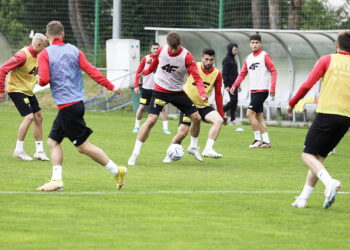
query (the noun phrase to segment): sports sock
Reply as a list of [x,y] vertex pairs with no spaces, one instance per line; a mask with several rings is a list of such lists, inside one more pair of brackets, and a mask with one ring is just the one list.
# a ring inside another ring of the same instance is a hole
[[260,131],[254,131],[254,136],[255,140],[261,141],[261,135]]
[[329,174],[326,169],[323,169],[317,173],[317,176],[322,182],[326,187],[331,184],[333,180],[331,176]]
[[303,189],[299,197],[304,199],[308,199],[312,192],[314,188],[306,184],[305,184]]
[[141,148],[143,144],[144,143],[138,140],[136,140],[133,152],[133,154],[139,155],[141,150]]
[[58,165],[56,165],[52,167],[52,176],[51,180],[55,180],[57,181],[62,180],[62,166]]
[[198,137],[193,137],[191,136],[190,148],[197,148],[198,146]]
[[43,152],[44,151],[43,146],[43,142],[41,141],[35,141],[36,148],[36,152]]
[[16,151],[23,151],[24,143],[24,141],[18,141],[17,139],[16,146]]
[[211,150],[212,149],[215,142],[215,140],[210,138],[208,138],[206,144],[204,151],[205,150]]
[[166,120],[167,121],[162,121],[163,126],[163,130],[167,130],[168,128],[168,121]]
[[270,143],[270,138],[269,140],[268,132],[263,133],[261,134],[263,142],[268,143]]
[[107,164],[106,166],[105,164],[106,169],[112,173],[113,175],[117,175],[118,171],[118,167],[111,159]]
[[139,128],[140,126],[141,120],[137,120],[136,118],[135,123],[135,129],[136,127]]

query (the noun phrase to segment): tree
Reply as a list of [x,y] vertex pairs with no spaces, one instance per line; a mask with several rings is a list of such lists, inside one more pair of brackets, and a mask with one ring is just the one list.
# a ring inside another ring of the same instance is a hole
[[268,12],[269,11],[268,9],[267,0],[251,0],[251,8],[252,18],[253,28],[256,29],[262,29],[267,28],[269,27]]
[[273,29],[280,29],[281,27],[281,11],[280,0],[269,0],[268,4],[269,6],[269,18],[270,28]]
[[290,29],[299,30],[301,26],[301,21],[300,23],[301,16],[302,4],[302,0],[290,0],[289,10],[288,15],[288,29]]
[[69,18],[72,29],[78,45],[78,47],[83,48],[89,51],[93,50],[92,49],[92,44],[91,40],[92,40],[88,35],[85,29],[83,17],[81,8],[82,0],[68,0]]

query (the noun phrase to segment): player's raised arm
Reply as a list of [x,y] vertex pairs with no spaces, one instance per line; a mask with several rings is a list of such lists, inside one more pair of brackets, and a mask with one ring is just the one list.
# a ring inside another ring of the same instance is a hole
[[186,67],[188,74],[192,75],[197,87],[202,100],[207,100],[208,98],[208,97],[205,92],[205,88],[202,80],[199,74],[198,70],[194,57],[189,53],[188,52],[185,59]]
[[157,52],[157,54],[155,54],[151,64],[148,68],[142,71],[142,74],[145,75],[151,74],[151,73],[155,71],[159,63],[159,58],[158,58],[160,53],[161,53],[163,47],[160,47]]
[[292,110],[299,100],[303,98],[309,91],[317,82],[317,81],[321,79],[327,71],[328,68],[330,64],[331,57],[330,55],[326,55],[322,57],[316,62],[316,63],[314,67],[310,73],[306,81],[300,86],[298,91],[297,92],[291,99],[289,102],[289,107],[290,107],[288,111],[289,115],[291,115]]
[[103,77],[102,73],[87,60],[83,52],[81,51],[79,51],[79,65],[81,69],[85,72],[94,80],[99,84],[103,86],[112,91],[114,91],[115,86],[104,76]]

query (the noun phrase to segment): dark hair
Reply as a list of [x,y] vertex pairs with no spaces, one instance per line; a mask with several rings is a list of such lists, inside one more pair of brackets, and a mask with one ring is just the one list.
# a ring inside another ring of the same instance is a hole
[[173,32],[169,32],[167,35],[167,44],[172,48],[178,48],[178,47],[181,43],[181,37],[179,33]]
[[250,41],[255,40],[260,41],[260,43],[262,39],[261,38],[260,34],[257,32],[257,33],[250,36]]
[[153,46],[160,46],[160,44],[156,42],[154,42],[150,44],[150,48]]
[[52,21],[48,23],[46,27],[46,32],[51,36],[60,36],[63,32],[64,34],[64,27],[61,22],[57,21]]
[[350,31],[344,31],[339,34],[337,38],[338,45],[340,49],[345,51],[349,53],[350,53]]
[[206,55],[213,56],[215,55],[215,50],[212,48],[205,48],[204,50],[203,48],[202,55]]

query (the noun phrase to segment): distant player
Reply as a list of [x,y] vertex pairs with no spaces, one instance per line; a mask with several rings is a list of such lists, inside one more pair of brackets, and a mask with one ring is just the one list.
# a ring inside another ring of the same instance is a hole
[[124,178],[127,171],[126,167],[118,166],[111,160],[108,157],[103,150],[90,143],[88,140],[93,131],[87,127],[84,118],[85,110],[83,100],[85,95],[81,70],[83,70],[98,83],[111,90],[119,94],[121,90],[108,81],[97,69],[88,62],[83,52],[74,46],[68,43],[64,43],[63,39],[65,34],[63,25],[58,21],[53,21],[47,24],[46,30],[51,46],[42,51],[38,59],[39,65],[39,85],[44,86],[50,83],[51,92],[58,109],[58,113],[53,123],[51,131],[49,135],[48,144],[50,148],[53,168],[51,181],[38,188],[37,191],[54,191],[63,189],[62,173],[63,153],[61,143],[66,136],[69,139],[80,153],[85,154],[98,163],[102,165],[115,176],[117,189],[120,189],[124,184]]
[[350,67],[350,31],[339,33],[336,43],[336,47],[337,53],[323,56],[318,60],[307,79],[301,86],[296,94],[289,102],[288,114],[291,116],[294,107],[308,92],[322,77],[321,89],[316,110],[317,114],[315,119],[309,130],[305,140],[303,153],[302,154],[302,159],[304,163],[309,169],[304,187],[301,193],[292,205],[293,207],[302,208],[306,208],[308,199],[319,178],[325,186],[325,195],[324,208],[328,208],[334,203],[337,192],[341,187],[341,183],[337,180],[332,178],[324,166],[323,163],[328,154],[333,150],[347,132],[350,126],[350,83],[349,79]]
[[[192,75],[202,100],[207,100],[207,97],[202,80],[199,74],[194,58],[190,52],[181,45],[181,38],[179,34],[175,32],[170,32],[167,36],[167,46],[160,47],[149,68],[143,71],[143,75],[147,75],[157,70],[154,76],[155,86],[150,105],[150,110],[148,118],[144,124],[141,127],[138,133],[133,151],[128,161],[128,165],[135,165],[143,144],[147,139],[151,130],[157,121],[161,111],[167,103],[171,103],[183,112],[199,128],[198,124],[201,118],[196,108],[193,103],[185,93],[183,89],[186,80],[187,74]],[[193,131],[195,137],[198,137],[200,131]]]
[[268,79],[270,74],[271,76],[270,96],[274,96],[275,92],[277,73],[273,62],[270,56],[266,52],[262,50],[261,37],[259,34],[255,34],[250,37],[250,46],[252,53],[248,55],[244,62],[243,67],[238,77],[230,89],[231,95],[239,87],[241,83],[245,78],[248,73],[249,75],[250,83],[251,101],[247,110],[247,116],[254,132],[254,142],[248,147],[253,148],[270,148],[271,144],[263,114],[263,104],[269,94],[269,86]]
[[33,92],[34,87],[37,82],[38,65],[37,56],[48,44],[47,38],[42,34],[36,33],[33,38],[31,45],[20,50],[0,68],[0,102],[5,94],[5,83],[6,75],[10,72],[7,84],[7,91],[9,96],[15,105],[20,114],[23,118],[23,120],[19,127],[17,138],[16,147],[13,153],[13,156],[26,161],[33,161],[32,157],[28,156],[24,150],[24,141],[30,125],[33,123],[33,127],[36,150],[34,158],[39,160],[48,161],[49,159],[44,151],[42,139],[42,112],[37,99]]
[[[213,146],[220,132],[223,123],[227,121],[227,117],[224,116],[223,105],[223,99],[221,90],[222,84],[222,73],[217,69],[213,65],[215,61],[215,53],[214,49],[209,48],[202,50],[201,62],[196,63],[200,75],[204,83],[206,95],[209,96],[215,88],[215,98],[217,109],[216,111],[206,99],[204,102],[198,92],[196,84],[192,76],[188,78],[184,89],[186,93],[193,102],[198,110],[202,120],[212,124],[208,134],[208,138],[202,155],[206,157],[221,158],[222,155],[214,150]],[[181,144],[182,141],[187,135],[191,125],[191,120],[181,112],[180,117],[179,126],[177,135],[173,138],[171,144]],[[198,143],[198,137],[191,136],[191,143],[187,150],[190,154],[194,155],[197,160],[202,161],[203,160],[199,152]],[[194,128],[200,124],[193,124],[190,131],[199,131],[199,128]],[[167,155],[162,162],[171,162],[170,158]]]
[[[133,131],[136,134],[139,130],[140,125],[144,110],[150,103],[154,87],[154,74],[153,72],[148,75],[143,75],[143,81],[141,93],[140,104],[136,113],[136,117],[135,124]],[[139,82],[142,71],[148,68],[152,62],[153,59],[159,48],[159,43],[153,43],[150,48],[150,54],[142,58],[141,62],[137,70],[135,80],[134,86],[134,90],[135,94],[140,94]],[[160,114],[160,118],[162,119],[163,129],[164,134],[171,134],[168,128],[168,124],[166,108],[165,106]]]

